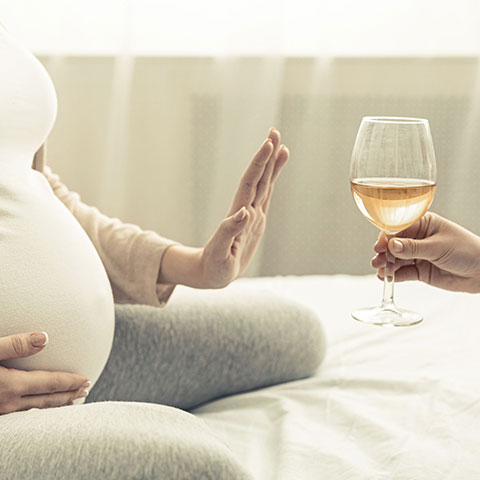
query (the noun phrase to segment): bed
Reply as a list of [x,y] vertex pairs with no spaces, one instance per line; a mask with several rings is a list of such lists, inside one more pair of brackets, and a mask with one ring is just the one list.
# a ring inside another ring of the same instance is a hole
[[371,326],[354,321],[349,314],[353,308],[378,303],[382,286],[375,276],[311,275],[243,278],[226,287],[232,290],[246,285],[269,289],[314,308],[322,319],[328,340],[328,350],[324,362],[313,377],[218,399],[192,411],[218,433],[257,480],[379,479],[480,479],[480,295],[442,291],[416,281],[396,285],[396,300],[399,305],[422,312],[425,318],[418,326],[396,328]]

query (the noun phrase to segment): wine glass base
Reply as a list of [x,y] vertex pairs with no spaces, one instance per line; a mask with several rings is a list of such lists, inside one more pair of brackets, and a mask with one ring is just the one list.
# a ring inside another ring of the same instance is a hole
[[418,324],[423,320],[423,316],[421,314],[394,306],[388,306],[386,307],[369,307],[356,310],[352,312],[352,317],[356,320],[365,323],[381,326],[393,326],[397,327],[402,326],[409,326]]

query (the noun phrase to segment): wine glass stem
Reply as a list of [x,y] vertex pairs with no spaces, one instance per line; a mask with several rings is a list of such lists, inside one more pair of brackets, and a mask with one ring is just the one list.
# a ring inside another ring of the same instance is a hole
[[[384,283],[383,296],[382,301],[381,308],[395,308],[394,299],[394,282],[395,270],[394,272],[395,259],[387,249],[386,255],[387,261],[385,268]],[[394,237],[394,235],[387,235],[387,241]]]

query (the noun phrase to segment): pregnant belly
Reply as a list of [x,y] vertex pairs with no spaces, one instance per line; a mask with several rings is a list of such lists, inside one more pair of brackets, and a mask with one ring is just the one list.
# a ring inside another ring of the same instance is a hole
[[[71,372],[87,376],[94,386],[109,358],[114,334],[114,304],[110,283],[98,253],[83,229],[66,207],[49,191],[40,185],[44,195],[25,195],[2,200],[0,211],[0,266],[0,303],[2,310],[0,325],[0,336],[37,331],[46,331],[49,336],[49,342],[40,353],[27,357],[2,361],[3,366],[25,370],[42,370]],[[76,405],[85,402],[83,398],[75,401]]]

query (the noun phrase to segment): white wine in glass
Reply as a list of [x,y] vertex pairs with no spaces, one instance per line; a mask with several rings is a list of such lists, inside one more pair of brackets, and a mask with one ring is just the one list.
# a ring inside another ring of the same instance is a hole
[[[436,187],[436,165],[433,144],[428,119],[397,117],[364,117],[359,128],[352,155],[350,171],[350,180],[353,197],[358,208],[365,217],[378,228],[386,233],[389,239],[416,222],[429,208],[433,200]],[[421,314],[400,308],[395,305],[393,296],[394,286],[394,260],[388,252],[385,270],[383,299],[379,306],[362,308],[351,313],[354,319],[376,325],[407,326],[419,323],[423,318]]]

